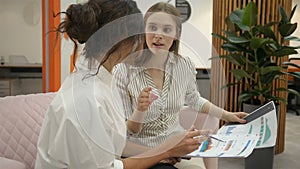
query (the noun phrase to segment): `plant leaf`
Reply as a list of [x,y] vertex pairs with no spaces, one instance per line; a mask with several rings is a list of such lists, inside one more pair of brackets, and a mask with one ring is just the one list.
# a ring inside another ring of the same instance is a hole
[[280,23],[281,22],[276,22],[272,21],[272,22],[267,23],[263,26],[268,27],[273,27],[271,26],[276,25]]
[[300,49],[300,45],[298,46],[283,46],[290,49]]
[[287,72],[289,73],[285,73],[287,74],[297,78],[300,78],[300,73],[298,72]]
[[253,38],[250,43],[250,47],[254,49],[256,49],[260,48],[264,45],[268,43],[273,43],[273,41],[269,39],[263,38]]
[[239,66],[243,66],[246,62],[244,56],[240,54],[236,53],[232,53],[234,54],[222,55],[218,56],[221,58],[224,58],[228,61],[234,64]]
[[264,75],[269,73],[283,70],[283,68],[279,66],[269,66],[267,67],[262,67],[261,70],[261,74]]
[[245,26],[242,22],[242,20],[244,13],[244,11],[242,10],[236,10],[232,12],[229,16],[229,17],[231,21],[232,22],[236,24],[240,29],[246,31],[250,31],[250,27],[246,25]]
[[272,29],[270,28],[272,27],[266,26],[257,26],[256,28],[263,34],[264,34],[265,37],[269,37],[273,39],[275,41],[277,41],[277,39]]
[[236,36],[236,32],[232,32],[223,30],[222,33],[223,31],[225,35],[230,36]]
[[295,36],[287,36],[289,37],[284,37],[284,40],[299,41],[300,41],[300,38],[299,38]]
[[257,63],[249,62],[248,60],[248,73],[251,74],[252,74],[257,71],[255,66],[256,64]]
[[286,48],[282,48],[278,50],[271,54],[273,56],[280,57],[290,55],[299,53],[294,49],[285,47]]
[[249,40],[243,37],[233,36],[229,36],[228,39],[229,42],[237,44],[241,43],[245,43],[249,42]]
[[282,65],[295,67],[296,68],[300,69],[300,65],[298,65],[289,61],[285,61],[287,62],[282,62]]
[[234,24],[230,19],[231,18],[227,17],[225,18],[225,22],[228,28],[229,32],[236,32],[237,31]]
[[298,5],[295,5],[292,10],[291,13],[289,20],[290,23],[291,21],[293,16],[296,10],[297,6]]
[[237,45],[230,43],[226,43],[222,45],[221,48],[229,52],[243,52],[244,50],[244,49]]
[[300,97],[300,94],[297,90],[285,88],[276,88],[275,91],[284,92],[289,92],[287,93],[292,94],[298,97]]
[[268,45],[274,50],[278,50],[280,46],[278,45],[276,45],[272,43]]
[[228,40],[225,36],[220,35],[222,34],[212,33],[211,35],[221,39],[225,41],[229,41]]
[[221,89],[230,88],[228,87],[234,86],[240,84],[239,82],[235,83],[229,83],[225,85],[222,86]]
[[287,36],[291,35],[295,31],[297,27],[297,23],[292,24],[290,23],[286,23],[288,24],[283,24],[279,25],[279,29],[280,35],[284,37]]
[[300,97],[300,93],[296,90],[292,89],[287,89],[288,91],[288,93],[295,95],[298,97]]
[[279,8],[281,17],[281,22],[284,24],[288,22],[288,18],[286,13],[283,7],[280,5],[280,10]]
[[274,96],[273,95],[272,100],[276,100],[280,101],[284,104],[287,105],[288,104],[287,100],[281,97]]
[[249,26],[247,27],[251,27],[257,24],[257,18],[258,10],[255,3],[251,1],[252,2],[249,2],[244,10],[244,14],[242,20],[242,22],[243,24]]
[[245,70],[240,69],[236,69],[234,70],[230,70],[230,73],[231,71],[234,75],[237,81],[239,81],[243,78],[246,77],[244,78],[248,78],[254,80]]
[[240,108],[242,104],[242,103],[251,99],[254,95],[251,93],[243,93],[239,95],[238,98],[238,104]]
[[261,79],[262,84],[268,85],[270,84],[276,79],[280,78],[280,75],[284,74],[283,72],[279,71],[274,71],[269,73],[268,73],[262,76]]

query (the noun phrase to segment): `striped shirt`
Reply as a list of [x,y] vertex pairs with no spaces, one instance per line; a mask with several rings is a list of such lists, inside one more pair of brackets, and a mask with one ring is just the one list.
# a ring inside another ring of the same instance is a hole
[[170,53],[166,62],[164,80],[162,91],[158,91],[150,75],[145,67],[139,66],[141,67],[130,66],[124,63],[119,64],[114,68],[113,72],[115,84],[118,91],[123,102],[123,106],[126,119],[129,119],[136,107],[138,102],[137,102],[140,92],[146,87],[151,87],[153,91],[150,91],[159,97],[149,107],[145,117],[141,131],[139,133],[128,135],[129,139],[140,144],[153,147],[165,141],[170,135],[183,130],[179,123],[179,113],[185,104],[194,109],[199,111],[207,100],[201,97],[197,89],[196,78],[196,70],[194,65],[188,57],[176,56],[172,53]]

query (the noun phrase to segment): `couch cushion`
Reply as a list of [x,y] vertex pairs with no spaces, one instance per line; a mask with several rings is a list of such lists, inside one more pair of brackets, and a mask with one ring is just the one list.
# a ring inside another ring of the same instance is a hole
[[5,158],[1,157],[0,158],[0,169],[26,169],[25,164],[22,163],[18,161]]
[[24,163],[28,169],[34,168],[34,166],[37,150],[36,146],[40,130],[45,113],[48,107],[55,95],[55,93],[39,93],[41,94],[36,94],[13,96],[8,96],[0,99],[0,157],[4,157],[15,160],[20,161]]

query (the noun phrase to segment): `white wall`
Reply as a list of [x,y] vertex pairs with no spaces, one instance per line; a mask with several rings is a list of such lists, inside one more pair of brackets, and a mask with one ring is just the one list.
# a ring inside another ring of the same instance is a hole
[[28,58],[29,62],[36,63],[42,63],[42,33],[41,0],[0,0],[0,56],[4,56],[7,63],[9,55],[24,55]]
[[[35,62],[42,63],[42,38],[41,5],[41,0],[0,0],[0,56],[5,56],[6,61],[8,60],[8,56],[14,54],[24,55],[28,58],[30,62]],[[190,56],[198,68],[210,68],[210,63],[207,59],[211,57],[211,45],[212,19],[212,0],[187,0],[192,6],[192,14],[190,19],[183,26],[183,31],[182,38],[183,42],[181,45],[181,55]],[[70,70],[70,58],[73,48],[72,43],[63,39],[62,48],[62,54],[61,69],[62,73],[61,78],[63,81]],[[161,0],[137,0],[137,3],[140,9],[144,12],[153,4]],[[300,21],[300,0],[293,0],[293,5],[298,4],[298,6],[293,21],[298,22]],[[61,0],[61,10],[65,10],[70,3],[77,2],[82,2],[86,0]],[[300,29],[298,28],[294,35],[300,37]],[[294,45],[300,45],[299,42],[290,42]],[[171,0],[171,4],[175,5],[175,0]],[[28,6],[33,4],[34,8],[29,8]],[[32,23],[31,24],[25,23],[26,20]],[[191,35],[191,38],[185,35]],[[300,54],[294,56],[300,57]],[[300,22],[297,26],[300,27]]]
[[[70,70],[70,62],[72,55],[74,46],[72,41],[65,39],[62,35],[61,48],[61,81],[62,83],[68,74],[69,76]],[[73,3],[77,3],[77,1],[75,0],[61,0],[61,11],[66,11],[69,5]],[[61,21],[64,17],[64,14],[61,15]]]
[[[0,0],[0,18],[1,22],[0,29],[0,56],[5,56],[7,61],[7,57],[12,54],[17,54],[24,55],[28,58],[30,62],[42,62],[42,49],[41,16],[41,0]],[[197,67],[210,67],[208,59],[211,55],[211,35],[212,11],[211,13],[212,4],[212,0],[188,0],[192,6],[192,16],[183,26],[182,40],[187,35],[189,35],[190,29],[194,30],[199,36],[192,35],[194,39],[190,40],[185,40],[181,45],[180,54],[191,57]],[[71,52],[73,47],[71,43],[63,39],[62,48],[62,58],[61,65],[62,74],[61,79],[63,80],[70,70],[69,63]],[[34,2],[38,7],[39,13],[35,13],[35,18],[39,18],[36,25],[30,25],[25,23],[23,12],[26,6]],[[138,0],[137,3],[140,9],[144,12],[152,5],[161,0]],[[70,3],[81,2],[85,0],[61,0],[61,9],[62,11],[66,9]],[[175,6],[175,0],[170,1]]]
[[[294,32],[293,36],[298,36],[296,37],[300,38],[300,0],[293,0],[293,8],[296,4],[297,6],[297,8],[292,20],[292,23],[297,22],[298,22],[298,26],[296,31]],[[300,46],[300,42],[292,41],[289,43],[293,46]],[[296,50],[298,51],[298,54],[294,55],[290,55],[290,57],[300,57],[300,49]]]
[[183,29],[181,41],[181,54],[191,57],[197,68],[211,68],[211,61],[208,59],[211,57],[212,49],[212,35],[211,37],[212,29],[212,14],[213,0],[188,0],[192,7],[192,12],[191,16],[187,22],[183,24]]

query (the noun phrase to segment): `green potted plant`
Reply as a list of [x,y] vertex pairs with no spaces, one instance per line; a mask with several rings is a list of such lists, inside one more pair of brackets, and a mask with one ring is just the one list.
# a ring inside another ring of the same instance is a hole
[[[287,41],[291,40],[295,40],[299,41],[299,38],[291,36],[297,27],[297,23],[290,23],[296,9],[296,5],[292,10],[291,15],[288,17],[285,11],[281,6],[279,10],[281,17],[281,21],[274,21],[261,25],[257,23],[258,11],[256,4],[250,1],[244,9],[238,9],[229,14],[225,21],[227,26],[227,30],[224,30],[222,34],[213,33],[212,35],[222,39],[224,42],[221,47],[227,54],[218,56],[212,58],[222,58],[234,64],[236,68],[230,71],[232,72],[235,78],[235,83],[227,83],[226,87],[230,87],[235,85],[239,85],[243,87],[243,91],[239,94],[238,99],[239,107],[241,107],[242,103],[247,103],[253,105],[257,105],[256,108],[270,101],[274,101],[277,105],[280,101],[287,105],[287,98],[279,97],[273,94],[274,91],[283,92],[287,92],[299,95],[297,91],[285,88],[272,88],[272,85],[275,80],[281,80],[288,81],[281,76],[288,74],[288,75],[300,78],[299,74],[287,72],[287,67],[288,65],[300,68],[299,66],[288,62],[280,63],[280,58],[288,55],[297,54],[296,49],[300,48],[288,45]],[[252,154],[245,160],[245,168],[273,168],[274,151],[275,147],[254,150]],[[276,36],[273,30],[276,28],[279,32],[279,36]],[[243,111],[249,112],[250,110],[246,111],[243,107]]]
[[[267,23],[263,25],[257,24],[258,11],[255,3],[250,1],[244,9],[239,9],[234,11],[226,18],[226,22],[228,30],[223,31],[224,35],[213,33],[212,35],[222,39],[224,42],[221,48],[225,50],[229,54],[218,56],[216,58],[223,58],[237,66],[237,68],[231,71],[235,78],[235,82],[225,85],[228,87],[235,85],[244,85],[245,87],[243,92],[238,97],[239,106],[240,108],[242,103],[248,103],[254,105],[262,105],[270,101],[274,101],[276,103],[282,102],[287,105],[287,99],[273,95],[273,90],[281,92],[287,92],[299,95],[295,90],[284,88],[278,88],[272,89],[271,87],[274,80],[284,80],[281,75],[287,74],[293,76],[299,77],[299,75],[295,73],[287,73],[287,67],[288,65],[300,68],[299,66],[288,62],[279,63],[280,58],[288,55],[297,54],[296,49],[300,48],[287,45],[286,41],[293,40],[299,41],[299,37],[290,36],[297,29],[297,23],[291,23],[291,19],[296,9],[296,5],[292,10],[290,17],[288,17],[284,9],[280,7],[281,20]],[[272,28],[276,27],[278,28],[280,36],[276,36]]]

